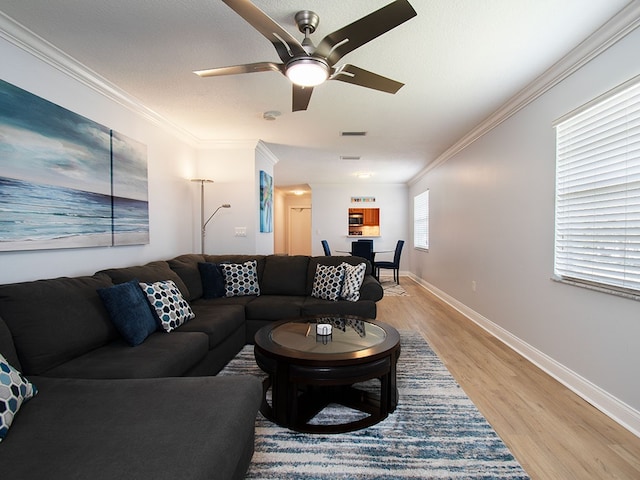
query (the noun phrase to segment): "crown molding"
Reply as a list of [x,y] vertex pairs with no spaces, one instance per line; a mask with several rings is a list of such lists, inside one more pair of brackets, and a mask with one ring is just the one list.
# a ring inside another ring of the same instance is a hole
[[206,139],[208,140],[197,139],[195,147],[202,150],[206,150],[210,149],[215,150],[255,150],[260,140],[246,139],[224,140],[220,140]]
[[198,140],[196,147],[201,150],[250,150],[261,154],[273,165],[279,162],[279,158],[274,154],[262,140]]
[[259,140],[256,147],[256,151],[261,154],[274,165],[279,162],[279,158],[274,154],[262,140]]
[[198,139],[187,131],[170,122],[164,117],[144,105],[138,100],[103,77],[50,43],[10,17],[0,11],[0,37],[55,69],[69,77],[139,116],[192,146],[198,144]]
[[461,138],[407,182],[411,186],[422,179],[426,174],[444,163],[476,141],[571,75],[640,26],[640,0],[632,0],[628,5],[551,67],[481,123]]

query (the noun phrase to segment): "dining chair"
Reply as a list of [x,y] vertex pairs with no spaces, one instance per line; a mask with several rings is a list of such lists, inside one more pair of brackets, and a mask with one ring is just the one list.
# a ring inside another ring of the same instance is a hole
[[353,241],[351,249],[351,255],[360,257],[365,259],[369,261],[373,268],[374,260],[372,243],[359,241]]
[[404,244],[404,240],[399,240],[396,245],[393,261],[380,261],[374,263],[374,271],[376,275],[376,278],[380,279],[380,269],[393,269],[393,274],[394,280],[399,286],[399,271],[401,254]]
[[321,241],[325,256],[331,256],[331,253],[329,245],[327,240],[321,240]]

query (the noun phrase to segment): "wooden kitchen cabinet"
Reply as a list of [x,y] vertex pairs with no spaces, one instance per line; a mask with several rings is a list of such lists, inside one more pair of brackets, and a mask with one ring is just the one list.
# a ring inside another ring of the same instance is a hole
[[379,208],[364,208],[363,211],[363,226],[379,226]]

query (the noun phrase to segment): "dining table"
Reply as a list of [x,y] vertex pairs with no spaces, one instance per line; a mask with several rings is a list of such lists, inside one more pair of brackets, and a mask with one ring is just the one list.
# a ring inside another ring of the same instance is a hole
[[[394,251],[395,250],[385,249],[383,250],[373,250],[372,253],[372,258],[375,262],[375,258],[376,254],[383,253],[393,253]],[[342,253],[350,255],[352,255],[352,251],[342,250],[336,250],[337,253]]]

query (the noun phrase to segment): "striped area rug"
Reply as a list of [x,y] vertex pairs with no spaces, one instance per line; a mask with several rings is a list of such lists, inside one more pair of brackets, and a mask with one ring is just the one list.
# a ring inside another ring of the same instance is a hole
[[[400,397],[396,411],[383,421],[363,430],[341,434],[302,434],[277,426],[258,414],[256,425],[256,449],[246,479],[312,480],[359,479],[400,480],[405,479],[525,479],[529,478],[498,436],[422,337],[417,332],[401,331],[402,352],[399,360],[397,378]],[[246,346],[235,359],[230,362],[219,375],[227,375],[248,373],[263,377],[263,373],[255,363],[252,346]],[[318,421],[353,419],[354,411],[337,405],[325,409]]]

